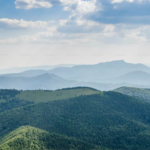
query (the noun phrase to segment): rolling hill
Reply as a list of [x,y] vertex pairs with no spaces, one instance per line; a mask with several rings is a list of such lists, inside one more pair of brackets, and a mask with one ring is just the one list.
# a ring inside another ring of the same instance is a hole
[[10,77],[0,76],[0,88],[3,89],[11,89],[26,90],[31,89],[29,90],[36,89],[48,89],[52,90],[59,89],[67,87],[70,87],[76,81],[69,81],[57,76],[52,74],[44,73],[44,74],[32,77]]
[[150,89],[137,88],[131,87],[123,87],[119,88],[114,90],[114,91],[124,94],[135,97],[147,102],[150,102]]
[[100,93],[100,91],[90,88],[84,87],[79,87],[75,88],[71,88],[58,90],[52,91],[43,90],[39,90],[33,91],[35,90],[20,91],[20,93],[15,96],[17,98],[26,100],[32,102],[36,103],[45,102],[51,101],[60,100],[71,98],[77,97],[83,95],[91,95]]
[[20,150],[24,149],[41,150],[67,150],[65,149],[70,150],[102,150],[101,148],[85,142],[77,140],[74,138],[68,138],[68,137],[57,134],[51,134],[45,131],[34,127],[28,126],[23,126],[21,127],[20,127],[14,131],[13,131],[3,138],[3,139],[0,143],[0,149],[3,150]]
[[150,85],[150,74],[142,71],[133,71],[135,72],[130,72],[119,77],[115,78],[110,81],[113,83],[125,83],[125,82],[127,83],[139,85]]
[[[89,95],[75,96],[75,93],[69,94],[74,95],[69,98],[66,92],[66,99],[64,98],[59,100],[55,99],[51,100],[46,98],[51,96],[44,96],[48,91],[41,91],[43,90],[35,91],[20,91],[18,93],[14,90],[15,94],[9,91],[13,98],[18,98],[19,94],[25,100],[35,103],[29,104],[28,105],[5,111],[0,113],[0,139],[6,139],[4,143],[7,141],[7,136],[10,137],[9,133],[10,134],[17,129],[23,126],[32,126],[46,131],[52,134],[57,134],[62,135],[69,138],[74,138],[87,143],[106,148],[110,149],[121,150],[145,150],[150,148],[150,104],[147,103],[139,99],[116,92],[103,92],[87,89],[92,92]],[[77,90],[84,92],[86,89],[77,88],[73,89],[68,89],[67,92]],[[3,91],[5,98],[8,94],[4,91]],[[22,92],[28,92],[24,96]],[[59,90],[56,92],[63,92],[63,90]],[[36,91],[37,96],[34,96],[33,96]],[[35,100],[38,97],[39,100]]]
[[65,99],[72,98],[83,95],[88,95],[97,94],[101,92],[96,90],[95,89],[83,87],[79,87],[77,88],[65,89],[53,91],[43,90],[36,90],[28,91],[30,90],[25,91],[9,90],[0,90],[0,113],[2,112],[16,108],[17,108],[32,104],[37,103],[52,101]]

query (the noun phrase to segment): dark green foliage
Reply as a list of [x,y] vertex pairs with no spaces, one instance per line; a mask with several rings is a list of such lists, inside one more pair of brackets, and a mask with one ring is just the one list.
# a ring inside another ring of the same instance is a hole
[[133,87],[123,87],[119,88],[113,91],[117,92],[131,96],[135,97],[146,102],[149,102],[150,104],[150,89],[135,88]]
[[31,104],[32,104],[34,103],[30,101],[17,98],[16,95],[20,94],[22,92],[15,90],[0,90],[0,113],[2,112],[16,108],[17,108]]
[[53,101],[45,103],[39,103],[8,111],[0,114],[0,121],[1,119],[0,128],[0,136],[2,137],[20,126],[29,125],[37,127],[43,129],[52,133],[56,133],[64,135],[70,137],[74,137],[81,140],[92,144],[101,146],[116,150],[144,150],[150,149],[150,105],[134,98],[115,92],[104,92],[96,95],[82,96],[70,99],[69,100]]
[[1,102],[0,105],[0,114],[2,112],[16,108],[17,108],[31,104],[32,104],[34,103],[26,100],[22,100],[15,98],[17,99],[8,100],[5,102]]
[[0,92],[0,99],[6,99],[15,97],[16,95],[20,93],[20,91],[14,90],[9,90],[1,89]]
[[68,90],[79,89],[83,89],[84,90],[88,88],[89,89],[94,91],[98,91],[98,90],[93,88],[87,87],[73,87],[71,88],[66,88],[55,90],[57,91]]

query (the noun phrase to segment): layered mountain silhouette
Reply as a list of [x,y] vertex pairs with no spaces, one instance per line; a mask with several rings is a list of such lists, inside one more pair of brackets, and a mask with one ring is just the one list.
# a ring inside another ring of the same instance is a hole
[[0,78],[0,88],[7,89],[24,89],[22,90],[31,89],[46,89],[53,90],[57,89],[70,87],[83,86],[95,88],[99,90],[112,90],[119,87],[123,86],[127,86],[143,88],[149,88],[150,86],[150,67],[140,64],[133,64],[127,63],[124,61],[113,61],[111,62],[101,63],[94,65],[83,65],[71,67],[59,67],[49,70],[29,70],[24,72],[18,73],[1,75]]
[[67,80],[56,75],[52,74],[45,73],[40,75],[32,77],[14,77],[4,76],[0,76],[0,88],[3,89],[10,89],[27,90],[34,90],[41,89],[50,90],[54,90],[63,88],[84,86],[89,87],[95,88],[101,90],[106,90],[104,91],[111,90],[112,90],[119,87],[124,86],[132,86],[126,83],[116,84],[100,83],[90,82],[86,82],[71,80]]
[[15,77],[1,76],[0,79],[0,88],[5,89],[21,89],[25,90],[32,89],[52,89],[52,90],[70,86],[74,83],[73,81],[69,81],[57,76],[52,74],[44,73],[44,74],[32,77]]
[[126,74],[119,77],[113,79],[112,82],[115,83],[121,83],[125,82],[133,84],[137,84],[150,85],[150,74],[142,71],[133,71],[135,72],[130,72]]
[[72,79],[80,81],[97,82],[103,82],[103,80],[111,78],[115,78],[116,77],[121,76],[130,72],[139,71],[143,71],[149,73],[150,73],[150,68],[144,65],[140,64],[135,64],[125,63],[127,62],[120,60],[122,61],[115,61],[103,63],[101,63],[94,65],[89,65],[75,66],[71,68],[56,68],[49,71],[49,73],[52,73],[65,78],[68,79]]

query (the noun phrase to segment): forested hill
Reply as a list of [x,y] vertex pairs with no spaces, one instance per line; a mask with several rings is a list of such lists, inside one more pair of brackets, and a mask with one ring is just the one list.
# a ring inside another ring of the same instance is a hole
[[24,149],[39,150],[78,150],[101,150],[103,149],[99,147],[76,139],[74,138],[68,138],[68,137],[57,134],[51,134],[46,131],[34,127],[28,126],[23,126],[13,131],[6,136],[4,138],[0,143],[0,149],[5,150],[20,150]]
[[83,95],[88,95],[100,93],[100,91],[95,90],[95,89],[83,87],[79,87],[75,88],[71,88],[58,90],[54,91],[44,90],[34,90],[28,91],[30,90],[25,91],[9,90],[0,90],[0,113],[6,111],[6,110],[10,110],[16,108],[17,108],[31,104],[45,102],[56,100],[60,100],[64,99],[71,98]]
[[[46,93],[51,91],[28,91],[28,94],[23,95],[22,91],[16,92],[16,95],[13,95],[13,98],[17,97],[20,101],[24,96],[24,101],[32,102],[32,104],[27,104],[24,106],[4,111],[0,113],[0,137],[2,142],[6,144],[11,133],[17,129],[23,126],[32,126],[44,130],[50,134],[58,134],[67,138],[74,138],[89,144],[92,145],[113,150],[145,150],[150,149],[150,104],[144,102],[140,100],[130,96],[125,95],[115,92],[102,92],[87,88],[77,88],[73,89],[70,89],[54,91],[63,93],[63,91],[67,91],[66,98],[60,99],[47,99],[53,95],[47,97]],[[77,91],[76,95],[80,90],[80,94],[75,96],[75,93],[71,91]],[[39,141],[35,138],[36,143],[42,143]],[[86,90],[92,93],[85,94]],[[10,99],[11,96],[4,95]],[[34,97],[34,92],[38,95]],[[14,148],[18,148],[17,147],[14,143]],[[18,138],[20,143],[22,139]],[[75,145],[80,147],[80,144]],[[68,95],[70,90],[70,96]],[[38,97],[38,100],[34,99]],[[22,148],[26,148],[23,145]],[[33,93],[30,95],[29,93]]]
[[113,90],[116,92],[117,92],[131,96],[135,97],[142,100],[150,103],[150,89],[137,88],[131,87],[122,87],[117,89]]

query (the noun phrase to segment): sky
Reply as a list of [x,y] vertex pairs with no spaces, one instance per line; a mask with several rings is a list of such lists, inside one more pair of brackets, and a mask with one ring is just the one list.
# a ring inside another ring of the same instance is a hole
[[102,62],[117,60],[123,60],[132,63],[139,63],[150,64],[150,10],[150,0],[12,0],[8,1],[4,0],[0,0],[0,69],[31,66],[53,65],[62,64],[94,64]]

